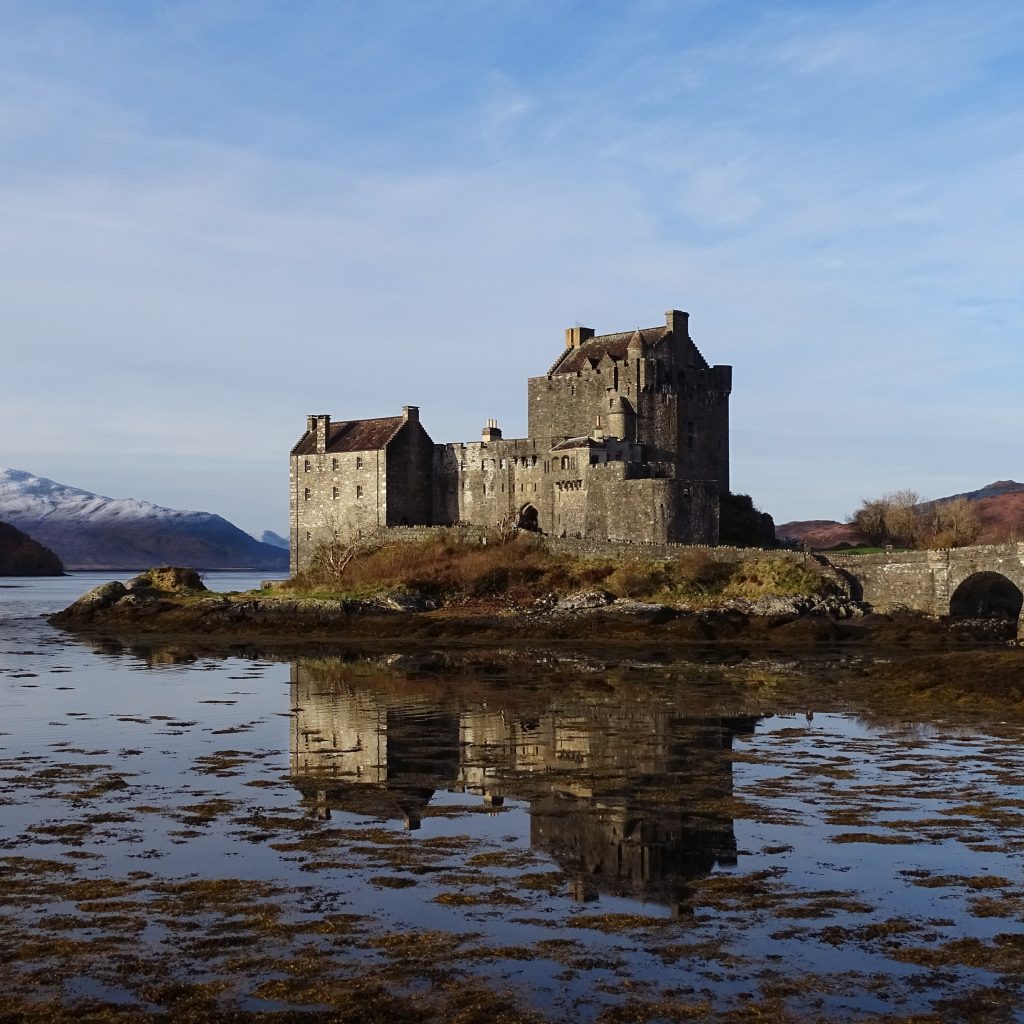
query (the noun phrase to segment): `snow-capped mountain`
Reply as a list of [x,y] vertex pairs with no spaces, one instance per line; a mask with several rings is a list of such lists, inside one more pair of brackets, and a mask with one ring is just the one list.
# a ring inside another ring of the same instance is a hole
[[56,552],[68,569],[134,569],[169,564],[205,569],[287,569],[287,551],[259,542],[221,517],[210,513],[169,509],[136,498],[114,499],[13,469],[0,469],[0,519],[27,533]]
[[276,547],[287,549],[289,548],[289,541],[285,538],[273,531],[268,530],[264,530],[261,537],[257,538],[263,543]]

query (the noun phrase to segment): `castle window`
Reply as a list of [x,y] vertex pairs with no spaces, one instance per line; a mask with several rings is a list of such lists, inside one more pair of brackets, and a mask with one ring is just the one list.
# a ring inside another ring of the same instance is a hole
[[339,460],[336,458],[332,458],[332,470],[336,472],[339,468]]
[[337,500],[340,496],[340,489],[335,485],[332,489],[332,498]]
[[507,467],[507,459],[503,458],[500,461],[500,468],[502,469],[506,469]]
[[304,462],[304,472],[309,472],[311,469],[311,461],[307,458]]
[[358,455],[356,457],[356,469],[358,470],[363,468],[363,460],[362,456]]
[[695,426],[693,421],[688,421],[687,426],[687,447],[692,450],[694,448],[695,430]]
[[537,491],[537,485],[535,482],[533,485],[533,492],[536,493]]
[[362,498],[363,496],[363,487],[360,485],[356,485],[356,495],[357,499]]
[[310,541],[312,539],[312,535],[311,531],[306,531],[306,541]]
[[311,488],[304,488],[304,500],[309,500],[311,497]]

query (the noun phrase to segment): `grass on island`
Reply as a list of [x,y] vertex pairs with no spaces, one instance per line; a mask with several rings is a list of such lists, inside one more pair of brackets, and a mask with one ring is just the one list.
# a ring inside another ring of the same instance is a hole
[[453,604],[500,599],[508,604],[525,605],[551,594],[558,596],[584,590],[604,590],[617,597],[710,608],[732,599],[756,600],[763,596],[789,596],[823,593],[827,587],[816,562],[795,557],[782,559],[756,555],[737,561],[717,560],[708,549],[685,549],[673,558],[623,561],[605,558],[587,559],[549,551],[537,538],[522,533],[504,541],[497,536],[486,543],[466,539],[453,530],[416,542],[386,541],[357,550],[334,544],[319,548],[309,568],[275,593],[338,597],[366,597],[385,590],[401,590]]

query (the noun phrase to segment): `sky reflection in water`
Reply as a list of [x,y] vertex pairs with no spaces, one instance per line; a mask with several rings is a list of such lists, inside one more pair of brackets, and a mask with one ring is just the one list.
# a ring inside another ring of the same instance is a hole
[[[457,970],[505,986],[545,1012],[588,1019],[628,997],[688,999],[722,1010],[752,1000],[819,1017],[919,1012],[986,987],[1011,1020],[1024,923],[1020,730],[1007,726],[965,731],[948,723],[868,724],[843,709],[840,691],[823,684],[813,710],[787,696],[793,665],[612,665],[495,651],[460,667],[433,655],[297,659],[290,663],[74,643],[38,618],[97,581],[80,577],[55,581],[2,581],[0,592],[0,865],[16,887],[34,872],[25,857],[67,865],[76,881],[117,881],[138,916],[130,944],[184,974],[195,968],[232,978],[227,997],[253,1007],[289,1005],[263,997],[266,974],[195,949],[196,933],[215,936],[228,927],[213,905],[194,912],[188,927],[156,906],[190,880],[231,879],[273,884],[259,898],[292,929],[245,940],[283,962],[333,915],[350,915],[356,934],[345,943],[345,968],[381,962],[380,937],[430,930],[458,937]],[[43,931],[95,936],[115,927],[97,905],[72,899],[58,886],[52,895],[2,899],[3,940],[18,949]],[[138,998],[132,984],[85,950],[73,971],[54,974],[51,987],[65,998],[87,992]],[[253,581],[226,574],[207,583],[239,590]],[[46,962],[38,951],[5,971],[16,973]]]

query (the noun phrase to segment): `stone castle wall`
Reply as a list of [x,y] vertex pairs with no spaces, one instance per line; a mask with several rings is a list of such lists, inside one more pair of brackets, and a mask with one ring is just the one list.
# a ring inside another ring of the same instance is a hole
[[386,452],[382,450],[361,453],[315,454],[290,457],[290,567],[293,574],[305,565],[316,549],[337,539],[355,539],[372,534],[387,525],[388,480],[386,469]]
[[[435,445],[419,422],[417,407],[404,407],[401,428],[391,436],[357,432],[366,425],[385,421],[354,421],[329,436],[330,417],[312,417],[296,450],[316,452],[291,456],[291,544],[293,573],[306,563],[317,546],[337,540],[349,544],[379,529],[406,525],[467,523],[485,527],[534,518],[540,531],[549,536],[638,543],[716,543],[718,538],[718,494],[728,489],[728,410],[731,368],[708,365],[688,335],[687,314],[669,310],[664,327],[598,338],[586,327],[567,331],[567,348],[550,374],[529,380],[529,438],[505,440],[491,421],[478,442]],[[331,452],[331,445],[345,447],[344,436],[364,438],[372,450]]]

